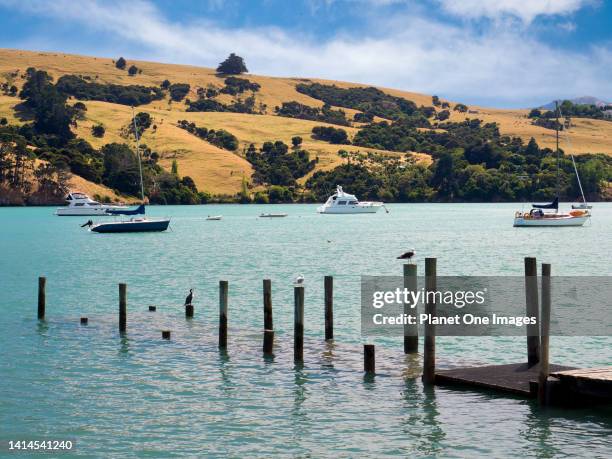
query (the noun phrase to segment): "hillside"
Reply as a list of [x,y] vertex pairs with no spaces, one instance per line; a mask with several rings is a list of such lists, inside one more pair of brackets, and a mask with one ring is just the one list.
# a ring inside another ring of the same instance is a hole
[[[311,131],[314,126],[334,126],[323,122],[276,116],[274,108],[292,100],[309,107],[323,107],[323,102],[297,91],[295,86],[300,83],[313,83],[334,84],[343,88],[356,88],[364,85],[310,78],[278,78],[247,74],[243,78],[259,85],[260,89],[254,94],[257,106],[263,114],[254,114],[223,112],[186,112],[185,100],[173,103],[168,96],[137,107],[136,111],[150,113],[156,129],[145,130],[142,142],[160,155],[159,164],[168,170],[173,160],[177,160],[179,174],[192,177],[199,190],[215,194],[234,194],[240,190],[244,178],[251,181],[254,171],[252,165],[246,160],[244,152],[252,142],[258,148],[266,141],[281,140],[290,146],[292,136],[303,137],[302,147],[310,152],[311,158],[319,158],[314,170],[298,181],[302,183],[317,170],[329,170],[348,161],[337,154],[339,149],[355,152],[377,152],[390,157],[404,158],[405,152],[385,151],[349,145],[336,145],[312,138]],[[127,71],[116,68],[112,59],[56,53],[48,53],[0,49],[0,84],[4,82],[22,88],[25,70],[29,67],[47,71],[55,80],[64,75],[78,75],[94,82],[158,87],[166,79],[173,83],[189,83],[190,90],[185,99],[198,99],[197,88],[222,88],[225,80],[209,68],[128,60],[128,65],[136,65],[142,72],[130,77]],[[85,101],[87,111],[73,131],[96,148],[111,142],[130,143],[125,131],[131,120],[130,106],[98,101]],[[526,143],[533,136],[541,147],[554,147],[555,131],[532,125],[526,110],[507,110],[470,106],[468,112],[450,111],[450,121],[458,122],[470,118],[480,118],[484,123],[497,122],[502,134],[521,137]],[[612,122],[587,119],[574,119],[572,127],[565,132],[571,140],[571,151],[575,153],[599,153],[612,154]],[[176,125],[182,118],[208,129],[224,129],[237,137],[240,147],[233,152],[220,148],[191,134]],[[19,125],[29,120],[17,111],[21,99],[3,94],[0,98],[0,117],[6,117],[10,124]],[[385,93],[412,101],[418,105],[431,106],[432,96],[396,90],[381,88]],[[102,139],[92,136],[91,127],[101,123],[107,131]],[[420,162],[428,165],[431,161],[427,151],[420,151],[413,157]],[[344,128],[352,139],[362,123],[354,123]],[[231,103],[235,98],[227,94],[219,94],[216,99],[222,103]],[[352,118],[357,110],[342,108]]]

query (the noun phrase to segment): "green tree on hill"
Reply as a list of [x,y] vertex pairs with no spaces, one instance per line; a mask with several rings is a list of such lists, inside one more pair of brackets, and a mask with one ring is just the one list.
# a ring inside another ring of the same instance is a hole
[[234,53],[231,53],[227,59],[218,65],[216,71],[221,74],[236,75],[248,72],[247,68],[242,57],[238,56]]
[[126,66],[127,62],[126,61],[123,57],[120,57],[115,63],[116,68],[121,69],[119,70],[124,70]]
[[135,65],[131,65],[128,70],[128,74],[131,76],[133,76],[137,74],[139,70]]

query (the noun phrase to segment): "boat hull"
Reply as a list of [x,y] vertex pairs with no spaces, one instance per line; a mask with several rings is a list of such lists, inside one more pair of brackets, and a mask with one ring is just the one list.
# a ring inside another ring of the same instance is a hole
[[516,217],[514,221],[514,227],[554,227],[583,226],[589,217],[590,216],[566,216],[568,217],[534,218],[527,219],[522,217]]
[[119,207],[88,207],[72,207],[58,208],[55,214],[58,216],[108,216],[107,209],[119,210],[123,208]]
[[91,227],[91,231],[101,233],[117,233],[140,232],[159,232],[167,230],[170,220],[168,219],[163,219],[159,220],[147,220],[135,221],[115,222],[101,223]]
[[317,209],[317,212],[321,214],[370,214],[378,212],[382,205],[374,205],[370,206],[330,206],[328,207],[322,206]]

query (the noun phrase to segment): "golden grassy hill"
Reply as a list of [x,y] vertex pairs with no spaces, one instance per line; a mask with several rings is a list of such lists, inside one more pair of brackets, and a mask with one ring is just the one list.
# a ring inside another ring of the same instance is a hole
[[[250,178],[253,171],[250,165],[242,156],[242,150],[252,142],[259,146],[266,140],[281,140],[289,144],[292,136],[301,136],[304,140],[304,147],[320,159],[316,170],[332,168],[345,161],[336,154],[340,148],[351,151],[369,151],[362,147],[333,145],[310,138],[312,127],[324,123],[274,116],[274,107],[293,100],[312,106],[322,106],[322,102],[297,92],[294,85],[304,81],[318,82],[346,87],[355,87],[364,85],[318,79],[284,78],[269,77],[249,74],[248,79],[259,84],[262,88],[256,94],[257,104],[267,105],[265,116],[234,113],[185,113],[185,104],[162,100],[138,107],[136,111],[146,111],[153,117],[157,130],[147,129],[142,141],[161,155],[160,165],[169,168],[174,158],[178,161],[180,175],[190,175],[199,189],[217,194],[233,194],[240,190],[243,177]],[[143,72],[131,78],[125,70],[116,69],[112,59],[67,54],[0,49],[0,81],[21,86],[25,69],[31,67],[45,70],[56,79],[65,74],[89,76],[94,82],[159,86],[165,78],[174,83],[190,83],[191,91],[187,98],[197,99],[196,90],[211,85],[222,88],[224,80],[216,75],[214,69],[189,66],[128,60],[128,65],[135,64]],[[131,109],[126,106],[90,100],[87,104],[86,119],[78,123],[77,134],[97,147],[112,141],[127,142],[121,133],[131,120]],[[452,112],[451,120],[456,121],[469,117],[477,117],[486,122],[498,122],[503,134],[518,136],[527,141],[532,136],[543,146],[554,147],[554,132],[531,124],[527,117],[528,110],[504,110],[470,106],[471,113]],[[569,131],[573,153],[595,152],[612,154],[612,122],[578,119]],[[236,153],[221,149],[190,134],[176,126],[177,120],[186,119],[202,127],[217,129],[223,128],[238,137],[241,147]],[[20,99],[0,95],[0,115],[8,118],[11,123],[20,123],[13,109]],[[431,105],[431,96],[403,91],[381,88],[392,95],[404,97],[420,105]],[[90,135],[91,126],[99,123],[105,126],[106,134],[101,140]],[[426,154],[418,154],[418,160],[426,162],[431,161]],[[219,101],[229,102],[231,96],[221,95]],[[352,137],[358,128],[345,128]],[[403,157],[404,153],[388,152],[384,154]],[[355,110],[343,109],[349,114]]]

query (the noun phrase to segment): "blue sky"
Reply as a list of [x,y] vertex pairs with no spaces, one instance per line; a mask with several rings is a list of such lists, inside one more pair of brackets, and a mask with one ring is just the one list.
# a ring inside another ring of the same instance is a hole
[[590,95],[611,101],[612,92],[612,1],[598,0],[205,0],[199,1],[121,0],[0,0],[0,47],[70,52],[82,54],[214,66],[231,51],[244,57],[251,72],[279,76],[319,77],[373,84],[431,94],[472,104],[506,107],[523,107],[539,105],[553,99]]

